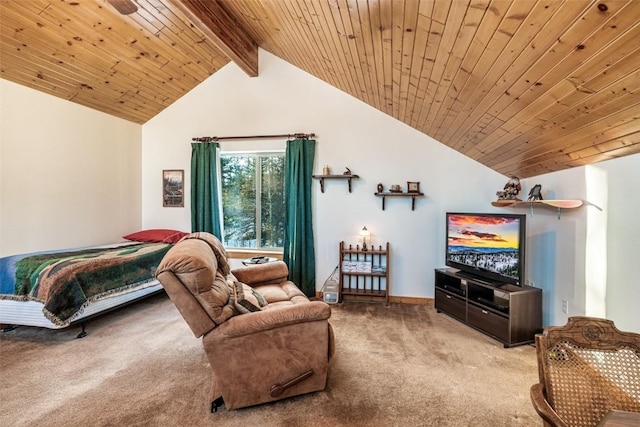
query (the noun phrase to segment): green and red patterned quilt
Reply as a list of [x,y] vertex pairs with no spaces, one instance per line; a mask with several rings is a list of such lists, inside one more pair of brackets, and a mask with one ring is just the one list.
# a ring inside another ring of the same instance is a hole
[[82,312],[87,305],[102,298],[118,295],[155,284],[155,271],[162,258],[172,245],[167,243],[135,243],[122,246],[103,248],[90,248],[60,252],[26,254],[0,258],[0,299],[6,299],[24,301],[38,301],[44,304],[43,313],[53,323],[59,326],[66,326],[78,312]]

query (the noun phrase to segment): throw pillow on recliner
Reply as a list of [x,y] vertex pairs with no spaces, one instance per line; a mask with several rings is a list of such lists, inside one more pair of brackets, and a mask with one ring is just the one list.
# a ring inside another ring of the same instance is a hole
[[234,305],[239,312],[243,314],[260,311],[268,304],[262,295],[250,286],[236,280],[233,287],[234,299]]

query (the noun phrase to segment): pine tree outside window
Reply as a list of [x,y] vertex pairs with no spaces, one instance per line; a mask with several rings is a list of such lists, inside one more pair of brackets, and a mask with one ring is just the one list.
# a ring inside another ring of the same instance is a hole
[[223,153],[220,158],[221,166],[223,225],[223,242],[226,248],[281,250],[284,244],[285,217],[284,176],[285,152],[270,152],[268,153]]

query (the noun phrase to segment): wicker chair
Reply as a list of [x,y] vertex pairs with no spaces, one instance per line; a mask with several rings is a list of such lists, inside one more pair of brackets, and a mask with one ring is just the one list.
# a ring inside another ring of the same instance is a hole
[[531,386],[531,397],[534,408],[542,418],[545,426],[595,426],[610,410],[620,410],[640,413],[640,334],[619,331],[610,320],[586,317],[570,317],[566,326],[556,327],[549,327],[535,337],[539,372],[539,383]]

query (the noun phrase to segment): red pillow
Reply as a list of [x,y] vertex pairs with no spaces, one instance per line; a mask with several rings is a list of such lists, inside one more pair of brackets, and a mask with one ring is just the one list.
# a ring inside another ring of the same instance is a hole
[[128,240],[142,242],[176,243],[183,237],[190,233],[183,232],[178,230],[166,229],[149,229],[126,235],[122,237]]

